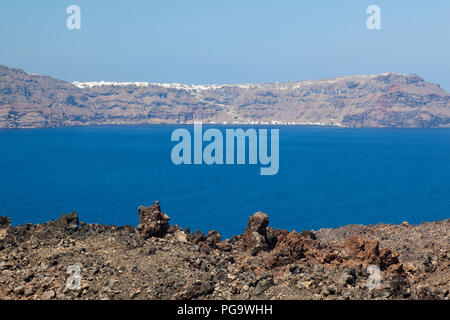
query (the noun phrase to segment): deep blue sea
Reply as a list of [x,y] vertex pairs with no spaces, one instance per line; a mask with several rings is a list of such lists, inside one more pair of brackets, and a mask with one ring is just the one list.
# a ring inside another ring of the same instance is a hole
[[450,129],[355,129],[324,127],[280,126],[280,173],[273,176],[260,176],[260,165],[174,165],[171,160],[171,149],[177,143],[169,141],[175,126],[162,125],[158,126],[107,126],[17,130],[0,130],[0,214],[11,217],[13,224],[39,223],[58,218],[61,214],[78,211],[81,221],[101,224],[138,225],[137,206],[150,204],[159,199],[163,211],[172,218],[171,223],[201,231],[217,230],[225,237],[244,232],[248,216],[259,210],[269,213],[271,226],[292,230],[314,229],[352,224],[399,223],[404,220],[415,223],[450,218]]

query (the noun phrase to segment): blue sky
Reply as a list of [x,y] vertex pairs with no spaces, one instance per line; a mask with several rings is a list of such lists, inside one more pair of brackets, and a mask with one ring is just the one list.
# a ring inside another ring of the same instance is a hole
[[[22,68],[31,73],[47,74],[60,79],[86,81],[92,80],[170,82],[205,84],[214,83],[280,82],[359,74],[393,72],[416,73],[450,91],[450,0],[421,1],[387,0],[303,0],[225,0],[155,0],[151,1],[65,0],[17,0],[0,2],[0,64]],[[366,29],[366,8],[372,4],[380,5],[382,30],[371,30]],[[81,7],[81,30],[67,30],[66,25],[66,8],[73,4]]]

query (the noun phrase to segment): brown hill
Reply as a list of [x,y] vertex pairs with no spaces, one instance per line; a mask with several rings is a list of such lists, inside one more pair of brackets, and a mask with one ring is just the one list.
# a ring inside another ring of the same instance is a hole
[[191,123],[195,120],[206,123],[275,124],[307,124],[336,125],[348,127],[450,127],[450,94],[435,84],[427,82],[417,75],[388,74],[343,77],[331,79],[269,84],[206,85],[202,86],[173,84],[81,82],[70,83],[45,76],[28,74],[18,69],[0,66],[0,128],[23,128],[102,124],[128,124]]

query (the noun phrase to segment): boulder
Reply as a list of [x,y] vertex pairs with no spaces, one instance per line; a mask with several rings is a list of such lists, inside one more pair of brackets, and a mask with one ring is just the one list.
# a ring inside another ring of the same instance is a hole
[[351,262],[356,265],[361,264],[371,264],[379,266],[381,270],[389,270],[396,273],[400,273],[403,272],[402,265],[399,260],[399,254],[387,248],[385,249],[380,248],[378,241],[356,235],[354,235],[345,240],[342,245],[343,250],[347,252],[346,257]]
[[268,268],[271,268],[288,265],[297,261],[303,258],[307,258],[311,261],[315,260],[319,261],[322,253],[327,251],[322,252],[318,241],[314,233],[310,231],[302,231],[300,234],[295,231],[289,232],[282,230],[278,236],[275,247],[270,252],[266,260],[266,264]]
[[221,240],[221,236],[217,231],[213,230],[214,231],[208,231],[206,241],[209,246],[214,249],[216,246]]
[[243,235],[242,240],[242,244],[243,250],[250,251],[252,255],[257,255],[260,251],[269,250],[269,243],[267,237],[267,227],[269,223],[269,219],[268,215],[260,211],[249,218],[247,227]]
[[162,212],[158,200],[152,206],[148,207],[141,206],[138,208],[139,220],[139,225],[136,227],[143,239],[147,239],[151,237],[164,237],[167,233],[169,229],[169,223],[170,217]]
[[270,268],[287,265],[305,257],[305,242],[306,238],[299,234],[294,231],[292,232],[288,232],[284,231],[278,238],[275,248],[271,251],[267,261],[267,266]]
[[9,217],[5,216],[0,216],[0,228],[5,228],[9,226],[10,226],[10,221]]
[[[9,232],[12,228],[9,217],[4,216],[0,216],[0,241],[3,242],[7,237]],[[1,251],[4,247],[3,243],[0,243],[0,249]]]
[[228,241],[217,242],[216,247],[220,250],[226,252],[231,252],[232,250],[232,246],[229,241]]
[[78,230],[79,226],[79,220],[77,212],[73,212],[65,215],[64,214],[55,222],[59,225],[58,226],[66,230],[70,231],[74,231]]

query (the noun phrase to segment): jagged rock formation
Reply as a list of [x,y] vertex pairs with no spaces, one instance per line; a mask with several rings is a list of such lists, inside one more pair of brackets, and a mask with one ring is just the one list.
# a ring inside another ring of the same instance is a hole
[[249,218],[247,227],[243,235],[242,242],[244,250],[250,251],[252,255],[257,255],[260,251],[269,249],[269,245],[267,237],[267,227],[269,223],[269,219],[268,215],[262,212],[257,212]]
[[[274,229],[268,226],[268,216],[261,211],[250,217],[246,233],[222,241],[218,231],[210,231],[206,235],[199,231],[182,230],[177,226],[168,226],[166,217],[162,213],[158,202],[149,207],[140,207],[138,212],[142,220],[138,229],[131,226],[113,226],[79,223],[76,213],[64,215],[58,220],[36,225],[29,224],[13,227],[8,217],[0,217],[0,299],[236,299],[450,299],[449,287],[450,283],[450,220],[438,221],[432,223],[370,226],[352,225],[339,228],[299,232]],[[256,253],[249,246],[253,243],[260,246],[262,237],[266,242]],[[73,270],[78,270],[80,282],[73,287]],[[379,283],[372,278],[374,270],[379,270]]]
[[161,237],[165,236],[169,229],[169,223],[170,217],[162,212],[158,200],[152,206],[148,207],[141,206],[138,208],[139,220],[139,224],[137,227],[137,229],[144,240],[150,237]]
[[56,221],[60,226],[66,230],[73,231],[74,231],[78,230],[79,226],[79,220],[78,215],[76,212],[72,212],[72,213],[64,215],[63,215]]
[[0,66],[0,128],[24,128],[103,124],[128,124],[191,123],[195,120],[206,123],[293,124],[308,124],[337,125],[349,127],[433,127],[450,126],[450,95],[438,85],[427,82],[419,76],[390,73],[377,75],[353,76],[330,79],[270,84],[214,85],[201,86],[173,84],[84,82],[69,83],[44,76],[28,74],[18,69]]

